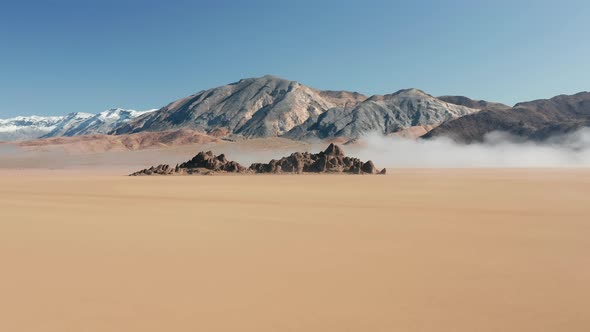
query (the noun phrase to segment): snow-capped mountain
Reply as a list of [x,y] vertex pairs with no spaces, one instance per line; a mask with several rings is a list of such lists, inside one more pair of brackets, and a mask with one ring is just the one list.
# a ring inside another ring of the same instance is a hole
[[78,121],[69,123],[72,125],[61,128],[44,136],[45,137],[70,136],[76,136],[92,134],[105,134],[118,127],[129,122],[139,116],[155,110],[141,111],[129,110],[118,108],[113,108],[97,114],[82,118]]
[[0,141],[26,140],[43,136],[55,129],[62,119],[64,117],[54,116],[47,117],[39,116],[19,116],[14,118],[4,119],[0,119]]
[[121,125],[125,124],[139,116],[154,110],[142,111],[128,110],[119,108],[115,108],[96,114],[77,112],[71,113],[64,116],[21,116],[8,119],[0,119],[0,141],[12,141],[65,136],[74,136],[92,134],[106,133]]
[[89,118],[93,117],[93,114],[87,113],[78,112],[74,112],[61,117],[61,121],[57,124],[53,130],[46,134],[41,136],[42,138],[63,136],[64,133],[71,129],[76,127]]

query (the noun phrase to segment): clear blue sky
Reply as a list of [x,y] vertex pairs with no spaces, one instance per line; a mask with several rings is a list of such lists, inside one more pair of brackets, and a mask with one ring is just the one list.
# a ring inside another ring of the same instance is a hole
[[520,1],[486,0],[438,1],[347,1],[343,0],[239,1],[213,0],[209,1],[59,0],[6,0],[0,8],[0,117],[34,114],[63,114],[75,111],[96,113],[113,106],[139,109],[158,108],[176,99],[204,89],[236,81],[242,78],[273,74],[321,89],[344,89],[370,94],[390,93],[403,88],[416,87],[434,95],[456,94],[508,103],[590,90],[590,1]]

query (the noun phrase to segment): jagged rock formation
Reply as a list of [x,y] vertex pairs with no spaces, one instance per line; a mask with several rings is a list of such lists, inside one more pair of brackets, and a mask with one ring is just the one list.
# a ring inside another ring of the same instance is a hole
[[393,94],[382,96],[373,96],[353,108],[337,108],[331,109],[316,117],[312,117],[300,126],[294,128],[285,135],[285,137],[295,139],[308,139],[312,138],[323,139],[338,137],[357,138],[365,134],[373,132],[385,135],[402,131],[406,129],[419,126],[424,128],[436,126],[449,120],[478,112],[478,109],[447,103],[429,95],[418,89],[408,89],[399,91]]
[[151,175],[194,174],[239,173],[261,174],[268,173],[274,174],[287,173],[303,174],[304,173],[337,173],[360,174],[386,174],[385,168],[380,171],[376,168],[372,161],[363,162],[359,159],[346,156],[342,148],[334,144],[330,144],[328,148],[324,151],[314,154],[307,152],[296,152],[279,160],[272,160],[268,163],[254,163],[247,169],[236,162],[227,160],[228,159],[222,154],[216,157],[211,151],[198,153],[194,158],[189,161],[173,167],[165,164],[138,171],[130,176]]
[[550,99],[538,100],[516,104],[513,108],[496,110],[489,109],[478,113],[465,116],[445,123],[426,134],[423,138],[442,137],[449,137],[459,142],[467,143],[483,141],[488,133],[496,131],[504,132],[526,140],[540,141],[555,135],[565,134],[590,125],[590,92],[582,92],[574,95],[561,95]]
[[[342,148],[334,144],[330,144],[328,148],[324,151],[316,154],[312,154],[308,152],[303,153],[297,152],[290,155],[279,160],[271,160],[268,164],[256,163],[251,165],[249,169],[257,173],[295,173],[300,174],[308,172],[311,173],[339,173],[362,174],[375,174],[379,173],[371,160],[364,163],[358,159],[345,156]],[[383,169],[381,174],[385,174],[385,169]]]
[[166,164],[162,164],[155,167],[151,167],[131,174],[131,176],[148,175],[160,175],[183,174],[201,174],[224,173],[241,173],[247,170],[237,162],[227,160],[224,154],[217,156],[210,151],[206,152],[200,152],[190,160],[175,167]]
[[238,82],[207,90],[176,101],[153,113],[142,116],[113,131],[114,135],[144,131],[157,131],[180,128],[187,128],[208,132],[221,129],[226,130],[230,133],[247,137],[260,137],[279,136],[304,122],[310,117],[319,115],[329,109],[337,107],[350,108],[367,98],[359,93],[340,91],[321,91],[307,87],[297,82],[269,76],[258,78],[243,79]]
[[218,155],[220,156],[216,156],[210,151],[198,153],[194,158],[187,162],[181,164],[175,169],[185,169],[190,170],[203,168],[209,170],[217,172],[242,172],[246,169],[238,163],[234,161],[228,161],[224,154]]

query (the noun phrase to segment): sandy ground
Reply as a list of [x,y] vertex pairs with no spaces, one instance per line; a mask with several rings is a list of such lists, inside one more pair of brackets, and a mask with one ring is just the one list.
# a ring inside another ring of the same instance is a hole
[[413,331],[547,331],[590,332],[590,170],[392,170],[388,176],[283,176],[131,177],[47,171],[0,172],[0,331],[62,332],[73,331]]
[[326,148],[329,144],[325,143],[314,144],[275,138],[269,138],[235,142],[220,141],[222,142],[189,144],[173,146],[166,146],[136,150],[126,150],[92,151],[96,148],[91,140],[82,142],[91,144],[90,148],[83,146],[81,150],[78,144],[57,144],[22,147],[12,143],[0,143],[0,172],[28,171],[65,170],[76,172],[82,171],[92,174],[97,173],[128,174],[141,169],[164,163],[175,165],[189,160],[201,151],[211,150],[217,154],[225,153],[227,157],[248,166],[254,162],[267,162],[274,158],[278,159],[295,151],[310,151],[317,152]]

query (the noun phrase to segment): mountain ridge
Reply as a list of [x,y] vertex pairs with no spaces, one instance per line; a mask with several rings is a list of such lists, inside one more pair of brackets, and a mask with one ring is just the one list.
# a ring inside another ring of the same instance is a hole
[[59,117],[17,117],[0,121],[0,140],[27,140],[41,138],[79,136],[97,134],[119,135],[146,132],[157,132],[179,130],[190,130],[217,137],[225,137],[229,140],[274,137],[279,137],[297,140],[354,140],[369,133],[427,138],[446,136],[462,142],[482,141],[487,134],[493,131],[504,131],[512,135],[537,140],[590,125],[590,93],[582,92],[572,95],[560,95],[550,98],[517,103],[512,107],[500,103],[473,99],[462,96],[433,96],[417,88],[402,89],[389,94],[366,96],[357,92],[315,89],[297,82],[270,75],[255,78],[245,78],[235,82],[205,90],[174,101],[161,108],[142,112],[115,108],[96,114],[78,112]]
[[304,122],[311,116],[318,115],[331,108],[338,107],[347,107],[367,98],[363,95],[355,92],[339,91],[322,91],[311,88],[296,82],[269,75],[263,77],[242,79],[237,82],[199,92],[171,103],[152,114],[142,116],[111,132],[113,134],[120,134],[144,131],[153,131],[183,128],[207,131],[219,129],[226,129],[232,133],[247,137],[258,137],[279,136]]
[[138,111],[119,108],[114,108],[95,114],[80,112],[75,112],[60,116],[19,116],[7,119],[0,119],[0,141],[20,141],[33,140],[42,138],[65,137],[95,134],[105,134],[109,131],[125,123],[138,116],[156,110]]
[[289,132],[285,137],[297,139],[344,137],[354,139],[371,132],[377,132],[383,135],[388,135],[414,127],[420,127],[437,126],[444,122],[457,117],[478,112],[479,110],[444,102],[416,88],[400,90],[391,94],[383,95],[374,95],[352,108],[347,109],[339,108],[331,109]]
[[209,132],[213,130],[224,130],[231,134],[247,138],[262,137],[284,137],[296,139],[345,137],[356,138],[368,132],[377,130],[387,134],[417,126],[427,127],[436,126],[450,119],[480,111],[468,107],[446,103],[418,89],[405,89],[386,95],[375,95],[368,97],[357,92],[314,89],[295,81],[291,81],[269,75],[263,77],[242,79],[236,82],[197,93],[175,101],[150,114],[136,118],[127,124],[113,130],[110,134],[124,134],[145,131],[154,131],[184,128]]
[[572,95],[559,95],[549,99],[541,99],[517,103],[514,107],[504,110],[486,110],[445,123],[426,134],[423,138],[431,138],[445,136],[464,143],[479,142],[483,141],[488,134],[495,131],[501,131],[520,138],[538,141],[543,140],[555,135],[565,134],[590,125],[590,92],[582,92]]

